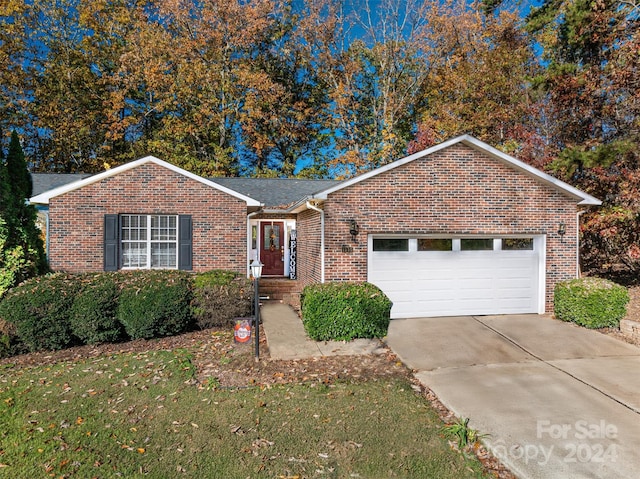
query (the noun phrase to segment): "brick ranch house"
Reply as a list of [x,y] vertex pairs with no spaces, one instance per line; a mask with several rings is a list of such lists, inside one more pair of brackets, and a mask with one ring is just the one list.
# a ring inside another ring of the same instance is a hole
[[[369,281],[379,286],[393,301],[392,318],[552,312],[554,284],[578,276],[578,219],[582,210],[600,201],[466,134],[345,181],[230,178],[202,178],[151,156],[91,176],[60,178],[54,175],[33,175],[37,194],[30,200],[46,212],[48,256],[52,270],[79,272],[144,268],[175,268],[195,271],[226,269],[248,274],[250,261],[258,259],[264,264],[263,276],[277,279],[295,293],[308,284],[331,281]],[[272,288],[277,284],[267,279],[261,283]],[[57,180],[61,185],[48,190]]]

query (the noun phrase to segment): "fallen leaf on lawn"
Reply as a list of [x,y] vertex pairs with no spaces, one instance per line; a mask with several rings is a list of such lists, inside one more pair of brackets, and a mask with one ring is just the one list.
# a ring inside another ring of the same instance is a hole
[[192,422],[191,425],[195,428],[199,428],[198,424]]
[[146,448],[137,448],[137,452],[141,454],[144,454],[146,450],[144,449]]
[[274,442],[261,438],[259,438],[252,443],[252,446],[256,448],[267,447],[273,446]]

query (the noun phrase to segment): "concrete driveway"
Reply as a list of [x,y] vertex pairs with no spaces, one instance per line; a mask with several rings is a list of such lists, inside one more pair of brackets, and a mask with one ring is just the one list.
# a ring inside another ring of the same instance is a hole
[[640,349],[607,336],[543,316],[533,315],[421,318],[391,321],[387,343],[406,365],[418,371],[415,376],[458,416],[470,418],[470,426],[490,436],[483,442],[520,478],[640,478]]

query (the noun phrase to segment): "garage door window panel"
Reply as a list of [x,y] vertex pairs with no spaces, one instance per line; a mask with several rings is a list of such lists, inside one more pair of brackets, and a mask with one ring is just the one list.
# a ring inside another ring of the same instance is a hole
[[494,240],[490,238],[462,238],[461,241],[461,251],[492,251],[494,248]]
[[504,251],[533,251],[534,247],[534,243],[533,238],[503,238],[502,240],[501,249]]
[[453,251],[453,240],[450,238],[419,238],[417,241],[417,251]]
[[409,240],[405,238],[373,238],[373,251],[378,252],[409,252]]

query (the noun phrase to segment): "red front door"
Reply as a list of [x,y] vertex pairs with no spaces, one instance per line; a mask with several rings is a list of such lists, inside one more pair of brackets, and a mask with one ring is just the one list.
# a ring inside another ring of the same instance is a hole
[[263,275],[284,276],[284,222],[263,222],[260,224],[261,232],[261,237],[260,260],[263,264]]

